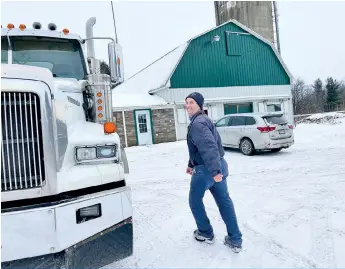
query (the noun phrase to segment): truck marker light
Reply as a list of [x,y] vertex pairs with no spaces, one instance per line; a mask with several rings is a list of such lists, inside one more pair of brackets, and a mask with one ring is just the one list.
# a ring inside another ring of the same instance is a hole
[[66,35],[69,33],[69,30],[65,28],[65,30],[64,28],[62,32]]
[[14,27],[15,29],[14,24],[9,23],[7,26],[8,29],[13,29]]
[[20,24],[19,27],[19,29],[23,31],[24,30],[26,29],[26,25],[24,24]]
[[113,133],[117,132],[116,131],[116,124],[113,122],[105,122],[104,125],[104,133],[108,134]]

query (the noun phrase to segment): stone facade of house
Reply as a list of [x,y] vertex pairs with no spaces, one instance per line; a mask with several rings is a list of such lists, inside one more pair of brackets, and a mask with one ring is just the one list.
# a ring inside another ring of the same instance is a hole
[[[176,136],[175,123],[174,112],[173,108],[164,108],[160,109],[151,109],[152,116],[152,120],[154,144],[170,142],[176,141]],[[134,117],[134,110],[130,111],[124,111],[127,137],[127,141],[128,147],[137,145],[136,130],[135,122]],[[117,128],[117,132],[120,137],[121,143],[125,148],[125,135],[123,123],[123,116],[121,111],[117,111],[113,113]]]
[[159,143],[163,143],[176,141],[176,134],[175,125],[174,112],[173,108],[165,108],[167,109],[162,109],[152,110],[152,115],[154,134],[154,142],[155,144]]

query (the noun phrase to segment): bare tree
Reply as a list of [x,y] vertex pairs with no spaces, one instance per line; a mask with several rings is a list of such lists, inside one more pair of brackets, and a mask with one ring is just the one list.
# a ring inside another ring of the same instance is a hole
[[345,81],[341,81],[339,84],[338,92],[339,96],[339,105],[337,106],[337,110],[341,110],[345,111]]
[[295,114],[301,114],[305,112],[307,110],[306,107],[308,105],[308,101],[312,101],[310,100],[308,100],[308,91],[307,87],[302,79],[298,78],[293,85],[292,91],[293,99],[293,105]]

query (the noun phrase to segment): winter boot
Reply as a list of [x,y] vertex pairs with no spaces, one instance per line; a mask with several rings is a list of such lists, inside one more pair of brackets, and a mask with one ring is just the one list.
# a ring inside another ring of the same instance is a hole
[[227,235],[226,237],[225,235],[224,244],[227,246],[235,253],[239,253],[242,249],[242,246],[241,245],[237,245],[233,244],[229,236]]
[[209,244],[213,244],[214,242],[214,236],[210,237],[206,237],[200,234],[201,233],[197,230],[194,231],[194,236],[197,241],[204,242]]

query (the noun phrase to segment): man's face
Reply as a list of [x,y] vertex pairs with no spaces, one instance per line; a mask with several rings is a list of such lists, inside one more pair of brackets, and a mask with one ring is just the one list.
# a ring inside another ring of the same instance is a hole
[[190,98],[187,98],[185,102],[185,107],[189,116],[190,117],[191,117],[200,110],[200,107],[199,106],[194,99]]

